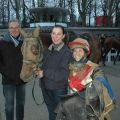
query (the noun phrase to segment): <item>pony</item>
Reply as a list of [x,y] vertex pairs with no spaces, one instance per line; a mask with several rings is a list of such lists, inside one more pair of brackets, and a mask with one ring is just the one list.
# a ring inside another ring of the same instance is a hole
[[43,46],[42,42],[40,38],[40,29],[38,26],[34,31],[30,32],[27,32],[22,29],[20,31],[23,38],[24,39],[23,42],[21,49],[21,50],[23,57],[23,62],[21,70],[20,77],[24,82],[27,82],[33,78],[33,69],[37,67],[39,64],[41,60],[42,56]]
[[109,114],[114,108],[115,106],[108,93],[108,91],[105,87],[100,81],[93,80],[91,84],[90,82],[86,87],[86,92],[84,92],[81,94],[78,92],[61,96],[61,102],[60,102],[55,110],[55,111],[57,114],[56,120],[111,120],[111,118]]
[[80,37],[87,40],[90,45],[90,55],[87,57],[89,57],[89,61],[90,60],[93,62],[98,64],[101,60],[101,44],[98,37],[95,35],[91,33],[87,32],[85,33],[83,33],[79,35]]
[[101,48],[102,52],[102,60],[104,67],[106,65],[105,62],[106,57],[110,50],[113,48],[117,50],[117,54],[113,61],[113,64],[116,64],[116,61],[119,56],[120,50],[120,38],[114,37],[107,37],[105,38],[101,38],[101,42],[102,50]]

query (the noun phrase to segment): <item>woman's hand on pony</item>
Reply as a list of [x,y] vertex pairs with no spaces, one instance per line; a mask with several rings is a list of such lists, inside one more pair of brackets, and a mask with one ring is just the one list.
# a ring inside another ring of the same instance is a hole
[[35,68],[34,71],[35,76],[39,78],[42,78],[43,76],[43,70],[40,68]]

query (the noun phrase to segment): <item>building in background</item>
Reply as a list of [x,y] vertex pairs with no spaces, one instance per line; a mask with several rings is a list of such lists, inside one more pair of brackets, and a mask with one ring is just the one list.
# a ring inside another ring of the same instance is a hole
[[61,26],[67,27],[67,23],[69,22],[69,11],[67,9],[58,7],[40,7],[36,8],[31,8],[30,11],[30,27],[34,27],[38,26],[45,27],[50,27],[55,25],[56,24],[63,25]]

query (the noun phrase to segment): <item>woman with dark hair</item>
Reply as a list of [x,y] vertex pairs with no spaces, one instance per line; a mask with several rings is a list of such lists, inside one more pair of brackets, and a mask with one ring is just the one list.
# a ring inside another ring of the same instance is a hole
[[71,57],[71,52],[69,48],[67,47],[63,41],[65,37],[65,32],[63,27],[59,25],[57,25],[53,27],[51,33],[52,43],[47,50],[44,51],[43,58],[43,62],[42,67],[37,70],[36,73],[41,79],[41,86],[44,99],[48,109],[49,115],[49,120],[55,120],[56,118],[56,114],[54,111],[57,105],[61,99],[61,97],[59,96],[67,94],[68,81],[69,69],[68,67],[69,61]]

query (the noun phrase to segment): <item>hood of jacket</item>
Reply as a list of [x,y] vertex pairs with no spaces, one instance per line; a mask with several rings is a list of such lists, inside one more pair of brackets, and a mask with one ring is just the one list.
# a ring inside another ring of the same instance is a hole
[[9,32],[8,32],[4,34],[3,39],[4,41],[9,42],[13,42]]
[[[12,38],[11,37],[9,32],[8,31],[5,35],[4,33],[3,40],[9,42],[13,42]],[[19,39],[19,41],[23,41],[23,37],[21,36],[17,39]]]

